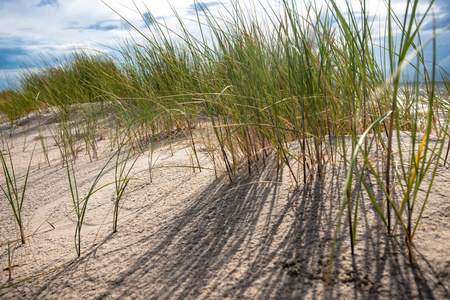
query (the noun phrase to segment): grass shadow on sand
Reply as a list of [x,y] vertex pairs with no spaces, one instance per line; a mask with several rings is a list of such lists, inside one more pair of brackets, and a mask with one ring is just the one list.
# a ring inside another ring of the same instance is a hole
[[[218,179],[197,194],[180,202],[181,210],[164,222],[154,231],[146,230],[144,213],[136,222],[142,222],[142,228],[137,232],[124,230],[118,235],[110,235],[91,251],[69,265],[40,279],[41,287],[33,296],[37,298],[60,298],[83,288],[86,295],[98,298],[145,298],[162,299],[231,298],[284,299],[315,298],[338,298],[345,297],[382,299],[392,297],[399,299],[424,298],[433,299],[438,288],[440,295],[449,294],[436,276],[431,277],[433,266],[421,263],[414,267],[410,267],[400,236],[387,236],[382,233],[369,200],[365,197],[360,204],[360,233],[357,237],[355,257],[350,255],[347,228],[344,222],[337,249],[329,290],[324,295],[324,283],[341,194],[343,169],[330,168],[325,179],[314,178],[299,190],[279,183],[288,181],[286,172],[280,172],[277,176],[276,163],[273,159],[262,173],[249,179],[238,180],[229,185]],[[100,268],[114,263],[114,268]],[[130,235],[137,238],[124,239]],[[104,247],[113,242],[113,247]],[[168,194],[160,197],[172,197]]]

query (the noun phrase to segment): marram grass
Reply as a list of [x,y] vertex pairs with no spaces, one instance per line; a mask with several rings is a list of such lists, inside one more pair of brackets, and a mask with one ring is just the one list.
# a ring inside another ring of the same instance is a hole
[[[44,108],[52,108],[60,121],[52,131],[53,137],[60,149],[62,161],[66,165],[78,219],[76,238],[77,253],[80,254],[80,233],[88,198],[83,205],[77,194],[75,178],[70,164],[77,156],[76,134],[82,134],[85,148],[93,160],[96,156],[96,138],[107,136],[112,140],[111,147],[123,148],[120,141],[127,140],[131,149],[140,154],[161,141],[176,140],[182,132],[193,151],[192,168],[201,170],[193,134],[207,128],[208,134],[202,135],[203,143],[211,146],[210,156],[217,173],[222,170],[231,182],[243,168],[251,176],[260,161],[264,162],[269,152],[276,153],[278,163],[288,168],[295,187],[305,185],[313,175],[326,176],[324,165],[344,161],[347,177],[339,217],[347,210],[349,233],[353,252],[357,222],[359,198],[351,197],[353,190],[363,190],[367,193],[387,232],[392,234],[397,225],[405,235],[407,252],[413,263],[412,242],[427,202],[417,202],[419,187],[424,188],[429,195],[439,162],[446,163],[450,145],[445,144],[449,126],[448,74],[436,64],[436,41],[439,37],[436,31],[428,41],[422,41],[419,28],[431,15],[432,5],[419,14],[417,1],[407,1],[407,10],[403,16],[397,16],[387,1],[385,28],[374,29],[374,18],[369,16],[365,1],[361,2],[357,14],[348,1],[345,10],[332,1],[325,8],[308,5],[299,8],[295,2],[285,0],[280,11],[261,5],[261,10],[248,13],[235,1],[220,15],[215,15],[206,8],[196,12],[195,18],[200,34],[191,33],[176,12],[180,28],[168,27],[150,14],[141,16],[148,26],[145,31],[129,22],[130,27],[141,38],[126,40],[118,46],[116,56],[78,52],[68,57],[67,61],[44,65],[38,73],[24,71],[20,83],[15,90],[1,93],[0,110],[11,120]],[[116,162],[116,216],[134,161],[126,171],[129,151],[124,163],[119,162],[120,149]],[[375,145],[382,147],[384,170],[376,169],[370,154]],[[376,199],[372,188],[362,172],[371,172],[385,199]],[[84,118],[83,123],[75,122],[73,107],[94,102],[95,111],[77,110]],[[401,148],[400,132],[409,132],[413,150]],[[99,116],[115,115],[106,128],[98,125]],[[444,92],[436,90],[437,70],[445,81]],[[428,43],[432,48],[432,57],[425,57],[424,47]],[[431,181],[422,187],[425,174],[431,174]],[[357,158],[365,165],[363,169],[355,168]],[[439,143],[430,143],[430,135],[437,136]],[[414,79],[407,85],[401,82],[407,76]],[[300,147],[287,147],[295,141]],[[99,178],[92,185],[91,194]],[[394,144],[399,148],[393,153]]]

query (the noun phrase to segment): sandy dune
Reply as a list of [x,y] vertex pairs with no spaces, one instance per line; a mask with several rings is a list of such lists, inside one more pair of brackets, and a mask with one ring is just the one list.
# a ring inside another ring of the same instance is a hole
[[[90,299],[95,298],[184,299],[316,299],[324,297],[328,299],[448,299],[450,286],[450,171],[449,166],[440,166],[424,216],[415,239],[415,254],[417,265],[409,265],[404,239],[399,230],[392,237],[385,234],[378,222],[368,197],[362,199],[355,256],[350,254],[346,222],[342,227],[337,246],[331,282],[326,292],[324,285],[344,178],[344,168],[339,165],[327,165],[325,179],[313,178],[295,190],[287,168],[277,173],[276,161],[272,156],[266,159],[266,168],[261,164],[259,173],[254,170],[252,178],[243,175],[229,183],[226,176],[217,178],[212,170],[204,169],[200,172],[184,167],[167,167],[191,165],[191,150],[181,143],[157,148],[151,158],[149,150],[138,157],[132,176],[143,180],[131,181],[125,193],[119,218],[119,232],[112,234],[112,220],[115,192],[113,184],[95,193],[89,201],[82,232],[81,258],[77,258],[74,243],[76,218],[68,184],[67,171],[62,165],[59,151],[47,133],[50,166],[46,162],[38,141],[37,122],[32,118],[16,128],[8,139],[12,145],[11,151],[19,184],[23,182],[31,153],[35,148],[23,211],[27,241],[24,246],[17,242],[18,236],[11,209],[4,196],[0,195],[0,288],[0,299]],[[81,195],[86,195],[95,177],[113,153],[108,147],[109,140],[98,140],[100,158],[92,162],[82,148],[74,166]],[[111,162],[97,187],[114,181],[114,168]],[[8,241],[12,258],[12,280],[8,278]],[[200,158],[208,168],[208,152],[199,146]],[[1,129],[6,137],[10,134],[9,125],[3,124]],[[153,167],[151,184],[149,174],[149,159]],[[6,286],[28,279],[11,287]]]

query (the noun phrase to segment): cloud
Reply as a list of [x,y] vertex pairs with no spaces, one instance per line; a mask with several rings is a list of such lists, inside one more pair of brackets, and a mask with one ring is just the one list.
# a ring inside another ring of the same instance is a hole
[[17,68],[15,69],[8,69],[0,70],[0,89],[4,89],[16,87],[20,80],[19,78],[23,71],[23,69]]
[[[215,14],[223,13],[225,7],[233,11],[230,0],[207,0],[203,2],[192,0],[163,0],[159,1],[145,0],[102,0],[63,0],[0,0],[0,74],[4,70],[8,71],[21,66],[17,61],[21,60],[32,63],[40,59],[42,54],[48,54],[58,58],[71,53],[76,48],[81,48],[103,49],[101,45],[114,48],[117,42],[132,36],[138,40],[142,37],[121,19],[126,19],[138,29],[147,27],[149,31],[154,30],[154,21],[159,21],[175,32],[172,37],[176,40],[180,25],[172,10],[175,9],[190,32],[195,35],[201,35],[198,24],[192,15],[198,12],[209,11]],[[367,6],[371,22],[373,15],[377,15],[373,25],[374,38],[381,38],[385,35],[383,21],[386,14],[385,6],[382,1],[368,1]],[[447,0],[435,0],[436,23],[438,28],[450,24],[450,6]],[[450,44],[449,35],[438,37],[437,61],[442,62],[447,66]],[[264,15],[264,11],[258,4],[259,0],[240,0],[236,3],[242,7],[244,12],[253,9],[257,10],[259,15]],[[407,0],[392,0],[394,7],[399,15],[404,14]],[[282,0],[267,0],[268,6],[264,6],[269,12],[273,9],[275,14]],[[326,0],[314,0],[318,6],[325,5]],[[359,0],[348,0],[353,3],[355,9],[359,7]],[[431,32],[424,30],[424,41]],[[426,26],[431,28],[432,24],[430,17]],[[302,1],[295,0],[299,7],[302,7]],[[419,11],[423,13],[423,8],[420,3]],[[339,4],[345,0],[337,0]],[[218,18],[218,22],[225,21]],[[266,0],[261,0],[264,5]],[[429,2],[425,0],[424,5]]]
[[42,0],[36,5],[39,7],[48,6],[52,6],[59,7],[59,3],[58,0]]
[[21,67],[25,65],[31,64],[31,57],[36,54],[34,47],[39,47],[40,45],[36,42],[32,47],[28,41],[17,37],[0,37],[0,70],[9,70]]
[[88,30],[109,31],[113,30],[117,30],[123,28],[122,23],[122,22],[113,20],[115,21],[100,21],[95,23],[95,24],[84,26],[70,26],[63,28],[65,29],[69,29]]
[[147,12],[143,14],[143,18],[145,22],[148,26],[151,26],[155,21],[154,22],[154,17],[148,12]]
[[435,23],[436,29],[437,30],[442,29],[450,25],[450,14],[446,13],[448,14],[443,14],[439,16],[438,16],[433,20],[428,21],[422,28],[422,30],[432,30]]
[[433,28],[434,22],[437,30],[438,30],[450,25],[450,4],[446,1],[440,0],[442,1],[436,1],[434,7],[433,5],[433,9],[429,12],[428,17],[427,23],[422,26],[422,30],[432,30]]
[[96,24],[88,26],[87,29],[98,30],[102,31],[106,31],[115,30],[119,28],[117,25],[101,25],[101,23],[96,23]]
[[212,1],[210,2],[197,2],[191,5],[191,8],[195,11],[206,11],[211,7],[219,5],[221,5],[221,3],[217,1]]
[[25,48],[21,47],[0,47],[0,69],[12,69],[16,68],[20,65],[19,61],[21,57],[27,56],[27,52]]
[[0,0],[0,10],[1,10],[5,8],[5,6],[9,6],[10,4],[14,4],[16,2],[20,2],[20,0]]
[[443,68],[447,70],[450,70],[450,55],[448,55],[448,56],[438,62],[438,65]]

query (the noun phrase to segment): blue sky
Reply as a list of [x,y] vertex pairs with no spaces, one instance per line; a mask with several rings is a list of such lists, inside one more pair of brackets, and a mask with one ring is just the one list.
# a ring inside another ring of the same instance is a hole
[[[109,47],[116,45],[120,41],[130,36],[126,24],[110,7],[137,26],[145,26],[144,21],[138,11],[145,12],[147,7],[155,17],[164,18],[169,22],[174,21],[172,7],[176,10],[181,17],[187,20],[192,18],[195,6],[202,9],[202,5],[195,4],[193,0],[121,0],[64,0],[0,0],[0,90],[8,85],[8,77],[11,81],[16,82],[21,69],[26,64],[31,70],[42,57],[52,57],[60,59],[75,49],[95,49],[106,52],[111,51]],[[448,30],[438,38],[437,62],[450,73],[450,31]],[[450,0],[436,0],[434,8],[436,19],[436,27],[440,29],[450,25]],[[209,9],[218,11],[222,9],[221,1],[227,5],[231,0],[214,1],[210,0],[205,0],[205,4]],[[384,6],[381,1],[372,0],[367,1],[370,11],[374,12]],[[406,0],[396,0],[394,6],[399,15],[403,14]],[[431,34],[432,24],[431,19],[423,27],[423,34],[424,40]],[[270,6],[274,6],[281,0],[268,0]],[[429,0],[420,2],[422,7],[428,6]],[[243,0],[238,3],[251,3],[253,0]],[[424,52],[430,52],[430,46]]]

